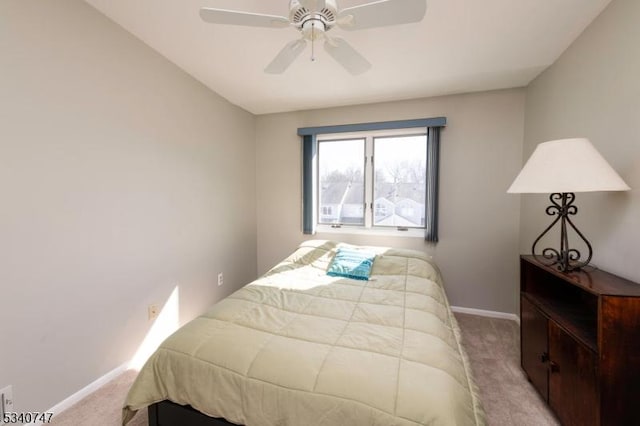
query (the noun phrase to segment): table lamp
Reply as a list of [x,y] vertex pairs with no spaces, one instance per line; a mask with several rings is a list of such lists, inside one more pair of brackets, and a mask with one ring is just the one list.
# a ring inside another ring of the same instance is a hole
[[[551,205],[546,208],[547,215],[556,217],[548,227],[537,237],[532,246],[532,255],[549,266],[557,265],[558,270],[565,272],[580,269],[588,264],[592,256],[592,247],[588,240],[577,228],[570,217],[577,214],[578,208],[574,204],[576,192],[612,191],[627,191],[629,187],[593,146],[589,140],[584,138],[573,138],[540,143],[510,187],[507,193],[550,193]],[[543,260],[536,254],[536,246],[543,236],[553,228],[560,221],[560,248],[544,248],[541,253]],[[572,228],[575,232],[586,244],[588,251],[586,259],[582,260],[579,250],[569,247],[568,234],[568,227]]]

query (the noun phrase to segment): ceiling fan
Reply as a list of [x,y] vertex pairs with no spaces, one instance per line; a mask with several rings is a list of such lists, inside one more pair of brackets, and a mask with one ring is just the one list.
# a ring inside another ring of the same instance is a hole
[[324,48],[329,55],[353,75],[361,74],[370,68],[371,64],[343,38],[329,35],[329,31],[336,26],[345,30],[355,30],[417,22],[422,20],[426,11],[426,0],[381,0],[343,9],[338,9],[337,0],[289,0],[289,17],[203,7],[200,10],[200,15],[203,20],[210,23],[257,27],[278,28],[294,27],[301,33],[301,37],[288,43],[264,70],[267,74],[282,74],[304,50],[309,41],[312,46],[311,61],[315,60],[315,41],[324,39]]

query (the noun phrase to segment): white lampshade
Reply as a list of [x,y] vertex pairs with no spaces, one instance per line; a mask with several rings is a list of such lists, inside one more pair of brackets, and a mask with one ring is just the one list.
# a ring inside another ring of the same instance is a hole
[[550,141],[539,144],[507,192],[512,193],[560,193],[606,191],[621,191],[630,190],[630,188],[592,145],[588,139],[582,138],[575,138]]

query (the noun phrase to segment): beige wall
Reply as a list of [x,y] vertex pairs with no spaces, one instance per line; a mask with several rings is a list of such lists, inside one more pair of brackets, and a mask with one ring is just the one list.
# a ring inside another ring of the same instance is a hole
[[440,242],[430,245],[418,238],[393,238],[319,234],[315,238],[338,239],[354,243],[397,246],[422,250],[432,254],[442,269],[449,298],[452,304],[465,307],[515,313],[517,308],[519,197],[506,194],[506,190],[519,169],[522,152],[524,109],[524,90],[518,89],[406,101],[258,116],[256,125],[257,145],[258,271],[263,272],[294,249],[306,236],[301,233],[301,143],[295,131],[300,127],[445,116],[449,123],[442,133],[440,199]]
[[[131,358],[149,329],[147,304],[164,303],[176,284],[179,289],[181,323],[256,276],[255,139],[253,116],[216,95],[80,0],[1,0],[0,5],[0,334],[0,387],[14,385],[15,411],[44,411]],[[216,272],[225,272],[225,286],[216,287]]]
[[[640,262],[638,246],[640,239],[640,24],[640,2],[636,0],[614,0],[554,64],[537,78],[527,89],[524,160],[528,157],[538,143],[548,140],[570,137],[587,137],[633,189],[629,192],[593,193],[578,193],[576,203],[580,209],[574,221],[591,242],[594,250],[593,265],[640,282]],[[544,211],[547,199],[543,196],[522,195],[521,251],[528,254],[532,241],[550,222]],[[551,241],[556,246],[560,243]]]

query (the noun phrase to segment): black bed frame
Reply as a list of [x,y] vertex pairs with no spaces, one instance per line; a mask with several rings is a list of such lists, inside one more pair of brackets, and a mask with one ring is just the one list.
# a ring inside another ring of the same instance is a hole
[[152,405],[148,407],[149,426],[239,426],[229,422],[222,418],[216,418],[210,417],[198,411],[190,406],[184,406],[165,400]]

